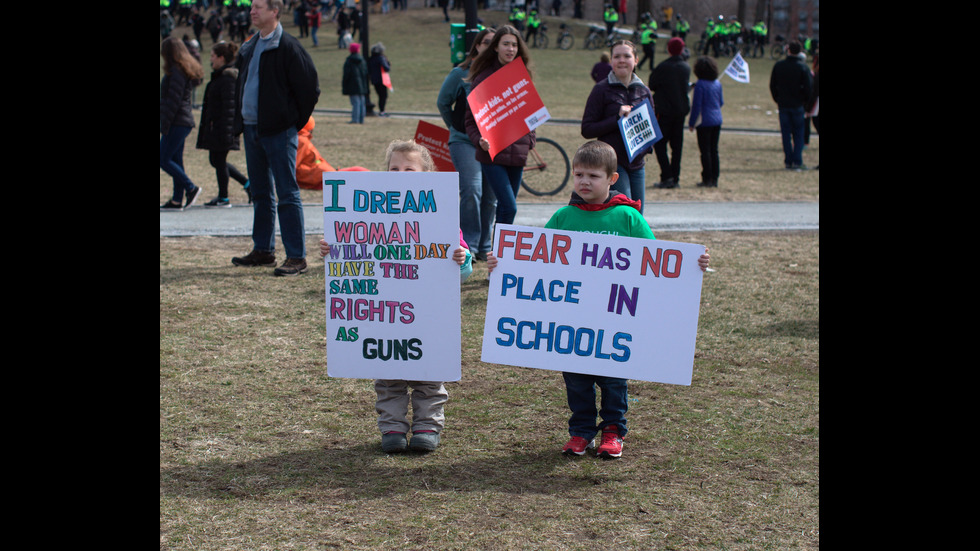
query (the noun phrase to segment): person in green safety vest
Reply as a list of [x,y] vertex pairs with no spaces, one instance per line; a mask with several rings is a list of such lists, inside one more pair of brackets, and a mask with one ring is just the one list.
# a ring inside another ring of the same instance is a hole
[[752,57],[755,57],[763,55],[765,45],[767,41],[767,37],[768,31],[767,26],[764,21],[760,20],[751,28],[752,40]]
[[635,67],[640,69],[649,57],[649,67],[651,71],[654,69],[654,57],[657,34],[657,23],[648,13],[643,16],[644,21],[640,25],[641,36],[640,40],[643,52],[643,56]]
[[717,32],[714,19],[710,18],[706,20],[706,27],[703,33],[704,39],[704,48],[702,52],[699,52],[703,55],[708,55],[709,47],[714,46],[714,38]]
[[161,11],[165,10],[169,10],[171,4],[170,0],[160,0],[160,9]]
[[[536,40],[538,29],[541,25],[541,21],[538,17],[537,9],[532,9],[529,14],[527,20],[527,33],[525,37],[525,41],[529,47],[536,48],[535,42]],[[535,35],[535,41],[530,40],[532,35]]]
[[613,29],[619,18],[619,14],[613,6],[607,3],[604,8],[603,19],[606,25],[606,32],[607,40],[612,35]]
[[677,14],[674,29],[672,32],[672,37],[675,36],[679,37],[686,42],[686,36],[690,29],[690,23],[683,19],[683,17],[679,14]]
[[525,28],[525,24],[526,14],[523,9],[516,6],[514,6],[507,20],[519,31],[523,31]]

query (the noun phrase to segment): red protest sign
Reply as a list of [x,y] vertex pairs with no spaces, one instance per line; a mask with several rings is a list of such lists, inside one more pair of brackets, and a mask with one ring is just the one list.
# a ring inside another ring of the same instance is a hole
[[489,153],[491,158],[551,117],[531,81],[530,76],[522,59],[518,57],[511,62],[499,69],[470,92],[467,99],[480,133],[490,144]]
[[390,74],[382,66],[381,70],[382,80],[383,85],[393,91],[393,86],[391,81]]
[[438,172],[454,172],[455,168],[452,162],[448,147],[449,133],[448,129],[420,120],[419,120],[416,131],[415,138],[416,143],[422,145],[428,149]]

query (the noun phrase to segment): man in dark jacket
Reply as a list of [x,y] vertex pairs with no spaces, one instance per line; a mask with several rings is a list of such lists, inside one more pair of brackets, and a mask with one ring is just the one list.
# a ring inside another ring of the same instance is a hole
[[[667,49],[671,57],[660,63],[651,73],[649,87],[653,93],[654,109],[658,124],[663,134],[663,138],[654,144],[654,151],[661,169],[661,180],[653,187],[664,189],[678,187],[683,143],[684,119],[690,111],[690,102],[688,93],[691,68],[682,56],[685,47],[682,38],[674,37],[668,41]],[[671,153],[668,157],[667,148],[669,144]]]
[[299,131],[309,120],[319,96],[318,76],[312,60],[297,39],[285,33],[279,21],[283,8],[283,0],[254,0],[251,9],[251,20],[259,31],[241,46],[237,66],[239,73],[237,95],[239,110],[235,113],[234,134],[244,134],[243,138],[253,203],[253,250],[246,256],[232,258],[233,264],[240,266],[275,266],[275,226],[277,214],[286,259],[283,265],[274,270],[274,275],[296,275],[307,271],[303,209],[295,170]]
[[802,162],[802,153],[805,127],[804,106],[810,99],[812,84],[810,72],[800,54],[801,46],[797,41],[789,44],[787,57],[776,63],[773,68],[770,80],[770,89],[772,97],[778,106],[780,127],[784,153],[784,162],[786,169],[797,171],[806,169]]

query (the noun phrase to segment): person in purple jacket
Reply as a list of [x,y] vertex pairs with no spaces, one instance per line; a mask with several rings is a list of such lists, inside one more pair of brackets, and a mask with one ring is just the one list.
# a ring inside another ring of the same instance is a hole
[[689,123],[689,130],[693,132],[696,130],[702,168],[702,180],[696,186],[705,187],[717,187],[719,174],[719,141],[722,118],[721,108],[724,104],[722,87],[719,78],[718,66],[713,58],[703,55],[696,61],[693,71],[698,80],[694,86]]

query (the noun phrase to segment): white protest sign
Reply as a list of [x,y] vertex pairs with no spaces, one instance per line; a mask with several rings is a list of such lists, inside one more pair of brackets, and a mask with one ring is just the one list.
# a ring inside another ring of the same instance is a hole
[[723,73],[727,75],[738,82],[749,83],[749,68],[747,62],[742,57],[740,51],[738,51]]
[[460,268],[451,258],[459,242],[458,172],[331,172],[323,175],[324,239],[332,248],[325,258],[326,324],[328,375],[334,377],[431,381],[458,381],[461,377],[460,348]]
[[691,385],[702,280],[698,259],[706,250],[703,245],[530,227],[498,224],[494,244],[499,266],[491,273],[481,358],[484,362],[684,385]]
[[660,140],[663,136],[656,119],[653,108],[649,100],[645,100],[636,106],[632,107],[630,112],[625,116],[619,119],[618,126],[629,156],[629,161],[633,161],[637,155],[647,150],[655,143]]

